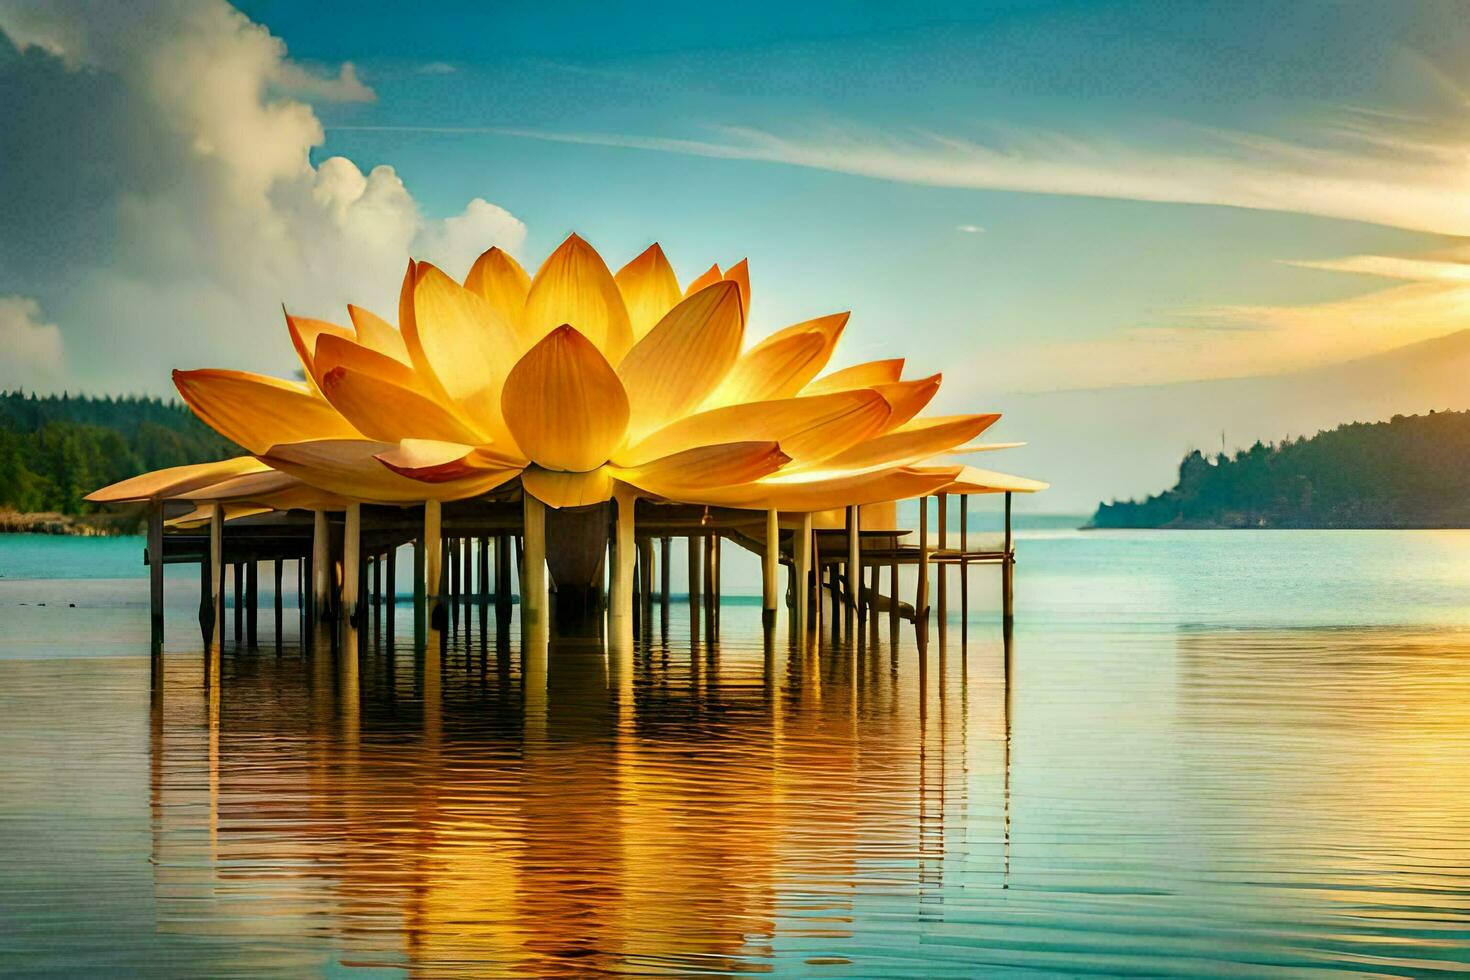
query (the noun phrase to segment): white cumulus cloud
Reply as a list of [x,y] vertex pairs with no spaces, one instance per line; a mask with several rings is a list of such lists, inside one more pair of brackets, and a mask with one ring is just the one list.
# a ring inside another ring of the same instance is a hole
[[53,323],[46,322],[39,304],[32,298],[20,296],[0,296],[0,349],[6,353],[0,360],[0,389],[8,390],[24,388],[44,387],[54,382],[61,372],[64,360],[63,344],[60,329]]

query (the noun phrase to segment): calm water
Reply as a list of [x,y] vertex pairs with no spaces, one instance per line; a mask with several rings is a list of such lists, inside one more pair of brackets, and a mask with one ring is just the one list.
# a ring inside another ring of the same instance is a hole
[[196,637],[197,573],[170,574],[169,647],[161,698],[150,698],[146,593],[138,541],[0,538],[0,973],[577,976],[598,973],[964,976],[1028,970],[1047,974],[1418,975],[1470,971],[1470,532],[1089,533],[1055,530],[1022,535],[1017,628],[1008,658],[997,619],[995,570],[972,571],[967,631],[951,574],[951,624],[921,651],[910,628],[879,627],[811,649],[763,645],[756,606],[728,602],[717,644],[691,638],[687,603],[629,654],[570,644],[531,656],[464,614],[441,654],[413,656],[409,606],[399,607],[397,645],[380,629],[366,632],[360,661],[302,652],[290,606],[279,650],[267,603],[257,652],[227,646],[209,683]]

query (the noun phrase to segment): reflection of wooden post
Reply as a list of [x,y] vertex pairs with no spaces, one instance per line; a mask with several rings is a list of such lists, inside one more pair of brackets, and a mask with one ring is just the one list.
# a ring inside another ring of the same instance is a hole
[[766,513],[765,533],[766,538],[762,564],[763,604],[762,621],[765,628],[770,629],[775,626],[777,615],[777,577],[780,564],[778,510],[768,509]]
[[1005,494],[1004,507],[1005,522],[1004,529],[1004,557],[1002,567],[1003,626],[1009,627],[1013,620],[1013,576],[1014,554],[1011,517],[1012,493],[1008,490]]
[[330,555],[329,527],[327,513],[323,510],[314,511],[312,551],[313,583],[313,613],[315,618],[319,620],[325,617],[329,606],[330,586],[332,570],[332,563]]
[[810,630],[810,610],[811,588],[810,576],[812,561],[812,514],[802,513],[800,525],[793,534],[793,568],[795,613],[793,633],[803,641]]
[[161,654],[164,636],[164,592],[163,505],[161,500],[152,500],[149,507],[147,549],[150,577],[151,648],[155,656]]
[[541,630],[546,624],[547,578],[545,524],[545,505],[530,494],[523,492],[524,541],[521,574],[521,614],[523,631],[528,629]]
[[358,624],[361,559],[361,503],[349,503],[346,509],[344,528],[343,554],[342,602],[346,625],[355,630]]
[[223,581],[224,575],[223,552],[223,505],[215,504],[211,515],[210,534],[211,594],[211,603],[213,611],[213,621],[210,640],[210,648],[217,649],[222,645],[223,629]]
[[919,546],[918,579],[916,587],[915,620],[926,630],[929,605],[929,585],[928,581],[929,567],[928,496],[920,497],[919,524]]

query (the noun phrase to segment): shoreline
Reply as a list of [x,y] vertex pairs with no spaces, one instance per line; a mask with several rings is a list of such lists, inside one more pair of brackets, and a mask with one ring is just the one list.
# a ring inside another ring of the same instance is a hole
[[135,517],[115,514],[68,515],[55,512],[25,513],[10,511],[0,511],[0,534],[41,534],[59,536],[92,537],[104,537],[121,536],[138,533],[138,522]]

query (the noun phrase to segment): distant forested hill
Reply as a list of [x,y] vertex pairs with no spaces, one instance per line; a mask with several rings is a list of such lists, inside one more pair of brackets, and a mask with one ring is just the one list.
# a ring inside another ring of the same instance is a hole
[[1098,528],[1221,527],[1367,528],[1470,527],[1470,412],[1432,413],[1418,416],[1396,416],[1389,422],[1346,424],[1316,435],[1271,445],[1257,444],[1232,456],[1191,453],[1181,462],[1177,486],[1141,501],[1101,504],[1091,523]]
[[50,512],[72,515],[86,513],[90,507],[81,499],[93,489],[151,469],[229,457],[242,452],[196,419],[183,405],[158,399],[38,395],[15,392],[0,394],[0,509],[25,513]]

